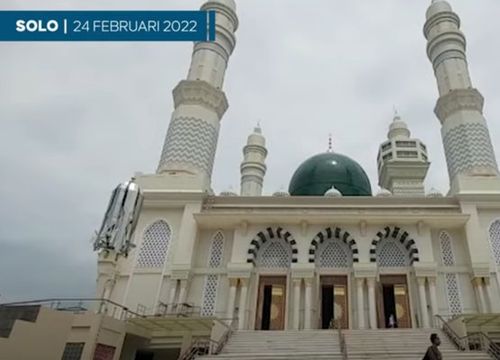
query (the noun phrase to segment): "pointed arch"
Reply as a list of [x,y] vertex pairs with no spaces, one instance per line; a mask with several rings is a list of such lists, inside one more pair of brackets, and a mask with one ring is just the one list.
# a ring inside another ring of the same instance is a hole
[[500,266],[500,219],[495,219],[490,225],[488,231],[491,249],[496,264]]
[[[290,247],[291,255],[291,262],[296,263],[297,261],[298,251],[296,242],[291,233],[285,230],[281,227],[273,228],[268,226],[264,231],[260,231],[250,242],[250,246],[247,253],[247,263],[252,263],[255,267],[257,259],[257,256],[260,251],[268,248],[271,244],[265,245],[269,242],[276,243],[278,242],[274,240],[282,240]],[[275,244],[273,249],[278,250]]]
[[441,231],[439,235],[440,244],[442,260],[444,266],[451,266],[455,265],[455,259],[452,242],[452,238],[450,234],[446,231]]
[[[321,264],[321,259],[316,259],[317,255],[321,256],[326,251],[330,251],[339,250],[346,247],[349,249],[350,254],[346,254],[346,261],[350,263],[349,258],[352,258],[352,262],[359,262],[359,253],[355,239],[350,234],[350,233],[338,227],[332,228],[333,227],[328,227],[317,234],[311,242],[309,250],[309,263],[313,263],[319,261]],[[342,256],[338,259],[341,263],[343,259],[343,254],[339,255]],[[318,253],[318,248],[322,252]],[[338,242],[335,246],[334,242]],[[325,245],[321,245],[325,243]]]
[[[391,252],[395,254],[400,251],[405,251],[405,255],[408,259],[408,265],[413,265],[414,262],[419,261],[419,253],[415,241],[410,237],[409,233],[396,226],[392,227],[387,226],[383,230],[378,232],[372,241],[370,249],[370,262],[377,263],[378,251]],[[387,246],[387,249],[383,249]],[[393,243],[390,245],[386,244]]]
[[136,268],[161,268],[164,266],[171,240],[171,228],[165,220],[157,220],[145,229],[143,235],[143,239],[137,261]]

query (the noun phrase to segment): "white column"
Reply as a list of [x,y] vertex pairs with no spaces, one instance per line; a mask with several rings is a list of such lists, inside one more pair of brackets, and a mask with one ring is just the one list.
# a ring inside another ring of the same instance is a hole
[[375,278],[369,278],[367,279],[368,287],[369,309],[369,324],[371,329],[376,329],[377,327],[376,305],[375,294]]
[[242,330],[243,329],[245,328],[246,318],[245,320],[246,310],[248,282],[248,279],[240,279],[240,301],[238,315],[238,329]]
[[182,303],[181,304],[186,302],[187,292],[187,280],[180,280],[180,289],[179,294],[178,303]]
[[357,301],[358,323],[358,327],[359,329],[363,329],[365,328],[365,324],[364,303],[364,278],[358,278],[356,279],[357,291]]
[[235,301],[237,286],[238,279],[236,278],[230,278],[229,281],[229,290],[227,307],[226,314],[226,318],[231,320],[234,316],[234,311]]
[[432,323],[433,327],[436,322],[436,320],[435,316],[439,314],[438,304],[437,301],[436,282],[436,278],[428,278],[429,287],[430,297],[432,312]]
[[495,300],[493,293],[492,286],[490,278],[485,278],[485,282],[484,286],[486,291],[487,299],[487,301],[490,305],[489,311],[492,313],[496,313],[497,311],[497,303]]
[[487,308],[486,306],[484,293],[482,287],[482,278],[478,277],[477,277],[473,279],[473,285],[477,295],[479,299],[479,303],[478,305],[480,314],[481,313],[485,313],[487,312]]
[[430,327],[427,306],[425,283],[426,278],[424,277],[418,277],[417,280],[419,292],[420,311],[422,323],[421,326],[424,328],[428,328]]
[[300,297],[301,279],[294,279],[293,282],[294,295],[293,304],[293,327],[296,331],[297,330],[299,329],[300,317]]
[[304,279],[305,285],[305,306],[304,325],[304,329],[311,329],[311,322],[312,300],[312,283],[313,279],[311,278],[307,278],[309,279]]

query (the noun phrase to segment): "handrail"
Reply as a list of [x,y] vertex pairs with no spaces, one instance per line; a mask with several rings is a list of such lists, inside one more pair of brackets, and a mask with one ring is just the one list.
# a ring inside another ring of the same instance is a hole
[[495,359],[500,360],[500,346],[495,343],[492,339],[482,332],[476,332],[460,337],[439,314],[435,317],[440,320],[442,324],[443,331],[457,347],[460,351],[479,351],[486,352]]
[[[113,310],[110,316],[114,317],[121,318],[125,315],[125,318],[134,317],[140,317],[144,318],[145,316],[131,310],[125,306],[108,299],[100,298],[45,298],[47,299],[42,299],[23,301],[4,303],[0,304],[0,308],[5,307],[22,306],[35,305],[46,306],[52,309],[60,311],[69,311],[76,312],[93,311],[93,309],[88,309],[85,303],[96,304],[95,312],[98,314],[109,314],[110,312],[107,306],[111,305]],[[115,316],[116,309],[120,309],[119,316]],[[73,303],[73,306],[67,306]]]
[[454,344],[457,348],[457,349],[463,351],[467,349],[464,345],[463,341],[463,337],[460,337],[450,326],[440,315],[435,315],[437,319],[441,322],[443,332],[447,335],[447,336]]
[[468,345],[467,348],[474,351],[482,351],[487,353],[495,359],[500,359],[500,346],[495,343],[489,336],[482,332],[476,332],[468,335],[463,338],[464,342]]
[[339,344],[339,345],[343,360],[348,360],[348,355],[347,348],[345,340],[345,336],[342,332],[342,327],[340,319],[332,319],[331,322],[330,327],[334,329],[336,328],[338,330]]
[[212,353],[213,354],[215,355],[220,353],[225,345],[226,345],[232,335],[233,334],[236,327],[236,321],[239,319],[236,317],[232,319],[230,324],[225,331],[219,342],[217,346]]

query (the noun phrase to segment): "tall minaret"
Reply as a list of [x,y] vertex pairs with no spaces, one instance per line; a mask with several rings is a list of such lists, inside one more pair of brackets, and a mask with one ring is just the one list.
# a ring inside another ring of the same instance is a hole
[[497,164],[486,121],[483,115],[483,109],[484,99],[478,90],[473,88],[468,69],[466,54],[466,40],[464,35],[460,30],[460,18],[453,12],[449,3],[443,0],[433,0],[426,14],[427,20],[424,27],[425,36],[428,41],[427,50],[428,56],[432,63],[437,81],[440,97],[435,108],[435,112],[442,125],[441,132],[444,146],[450,181],[450,190],[452,194],[457,193],[483,191],[500,191],[500,181]]
[[428,160],[427,149],[425,145],[419,139],[411,138],[411,134],[406,123],[402,120],[400,116],[396,113],[388,131],[387,140],[380,145],[378,156],[378,164],[379,184],[381,188],[389,190],[394,196],[425,196],[424,181],[430,164]]
[[240,170],[241,172],[241,196],[258,196],[262,195],[263,182],[267,167],[266,168],[265,161],[267,154],[267,150],[265,146],[265,139],[262,133],[260,126],[257,126],[254,130],[254,132],[248,136],[247,144],[243,149],[244,158],[241,164]]
[[228,103],[225,94],[222,90],[226,68],[236,42],[235,35],[238,25],[238,19],[236,13],[236,5],[234,0],[209,0],[200,8],[204,10],[216,10],[216,42],[199,42],[195,43],[187,79],[180,82],[173,91],[174,103],[175,107],[166,136],[157,173],[163,175],[189,175],[197,177],[203,190],[209,189],[221,119],[228,107]]

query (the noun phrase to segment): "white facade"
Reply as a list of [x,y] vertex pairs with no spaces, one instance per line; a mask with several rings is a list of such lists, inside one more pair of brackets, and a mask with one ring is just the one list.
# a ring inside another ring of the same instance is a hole
[[[500,263],[500,190],[498,173],[489,136],[485,148],[468,129],[463,134],[468,149],[459,149],[448,139],[457,127],[473,123],[488,131],[477,101],[479,93],[471,88],[465,60],[464,39],[458,28],[458,18],[445,1],[434,1],[430,7],[425,30],[441,96],[436,112],[443,125],[443,135],[452,191],[445,197],[432,193],[425,197],[422,184],[429,165],[425,148],[398,124],[391,126],[388,142],[413,140],[418,145],[417,161],[386,163],[380,158],[380,182],[398,197],[384,191],[381,196],[284,196],[261,196],[267,150],[260,132],[251,135],[245,149],[241,172],[242,196],[215,196],[210,193],[210,180],[220,120],[227,106],[225,95],[221,90],[228,59],[234,47],[237,24],[234,1],[207,1],[204,7],[218,11],[218,41],[214,44],[196,43],[188,80],[181,82],[174,92],[175,107],[157,174],[139,176],[136,181],[144,193],[144,202],[134,238],[136,246],[125,259],[99,256],[98,294],[141,313],[156,314],[161,306],[186,303],[200,309],[201,315],[238,319],[239,329],[261,329],[275,326],[285,329],[310,329],[324,326],[329,287],[333,289],[333,316],[350,328],[386,328],[389,312],[394,312],[401,327],[432,327],[435,314],[482,313],[499,312],[500,294],[498,271]],[[208,142],[191,142],[191,138],[203,138],[200,128],[189,123],[191,118],[210,125],[214,130]],[[191,158],[197,151],[207,159],[198,163]],[[486,165],[474,156],[477,145],[478,156],[489,158]],[[271,300],[270,314],[265,311]],[[403,176],[409,170],[413,176]]]

